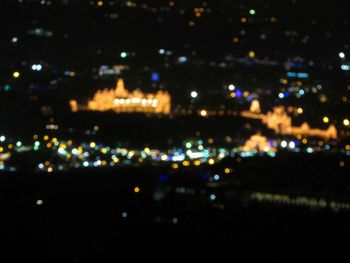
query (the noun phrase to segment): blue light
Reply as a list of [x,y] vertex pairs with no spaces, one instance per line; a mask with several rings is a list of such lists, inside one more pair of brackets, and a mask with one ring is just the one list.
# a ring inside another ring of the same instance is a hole
[[160,79],[160,74],[155,72],[151,74],[151,80],[155,82],[158,82]]
[[297,77],[297,74],[294,72],[287,72],[287,77],[292,77],[293,78]]
[[220,178],[220,176],[218,175],[214,175],[214,180],[218,181]]
[[179,56],[181,57],[178,57],[178,62],[181,63],[186,63],[187,61],[187,57],[183,56]]
[[244,95],[243,94],[241,90],[236,90],[235,95],[236,93],[236,97],[240,98]]
[[214,201],[216,199],[216,195],[215,194],[211,194],[210,196],[210,200]]
[[349,71],[350,70],[350,66],[348,65],[341,65],[341,69],[344,71]]

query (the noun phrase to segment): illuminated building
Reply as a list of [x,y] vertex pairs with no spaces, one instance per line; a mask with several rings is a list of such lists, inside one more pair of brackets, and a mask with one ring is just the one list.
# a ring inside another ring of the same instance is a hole
[[311,127],[305,122],[300,126],[292,126],[292,119],[287,113],[284,106],[278,106],[274,107],[272,111],[267,112],[267,114],[257,113],[252,103],[250,111],[242,111],[241,116],[248,118],[256,119],[260,119],[268,128],[274,130],[276,134],[291,135],[316,136],[326,139],[337,139],[337,130],[334,125],[330,125],[328,129],[324,130],[320,129],[309,128]]
[[80,110],[103,111],[108,111],[112,110],[119,113],[123,112],[127,112],[131,113],[136,112],[148,113],[163,114],[170,114],[171,106],[171,98],[170,94],[166,91],[161,90],[154,94],[150,93],[146,94],[137,89],[131,93],[125,88],[123,80],[119,78],[115,89],[109,89],[99,90],[95,93],[93,98],[89,100],[86,106],[77,104],[77,101],[73,100],[70,101],[70,105],[72,112],[76,112]]
[[242,148],[243,151],[250,151],[257,150],[260,152],[265,152],[269,151],[272,152],[276,152],[276,148],[270,146],[269,142],[268,142],[267,138],[259,134],[258,134],[251,136],[245,143],[245,144]]

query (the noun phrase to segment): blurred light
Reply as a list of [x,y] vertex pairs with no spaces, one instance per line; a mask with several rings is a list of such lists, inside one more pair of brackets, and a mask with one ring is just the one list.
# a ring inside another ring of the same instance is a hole
[[18,141],[16,144],[17,147],[21,147],[22,143],[21,141]]
[[301,114],[303,113],[303,109],[302,108],[298,108],[297,111],[300,115]]
[[197,98],[198,97],[198,93],[196,91],[192,91],[190,94],[192,98]]
[[126,58],[127,56],[127,52],[121,52],[120,55],[121,58]]
[[4,138],[6,137],[2,135],[1,137],[0,135],[0,141],[3,142],[4,142],[6,138]]
[[255,56],[255,52],[254,51],[250,51],[248,54],[250,58],[254,58]]
[[160,53],[161,55],[165,54],[165,50],[163,49],[159,49],[158,53],[159,51],[159,55]]
[[287,146],[287,143],[284,139],[281,143],[281,147],[284,148],[288,147]]
[[39,199],[40,200],[36,200],[36,205],[40,205],[39,206],[43,204],[43,200]]
[[210,196],[210,200],[214,201],[216,199],[216,195],[215,194],[211,194]]
[[344,57],[345,59],[345,53],[344,52],[340,52],[339,55],[339,57],[343,59]]
[[284,98],[284,94],[283,93],[279,93],[278,96],[281,100],[282,99]]
[[220,176],[218,175],[214,175],[214,180],[216,180],[216,181],[220,179]]
[[211,158],[211,159],[208,160],[208,164],[212,165],[215,164],[215,160]]
[[329,121],[329,118],[326,116],[323,117],[323,122],[326,123],[330,122]]
[[295,144],[292,140],[290,143],[289,141],[289,148],[294,149],[295,148]]
[[348,119],[344,119],[343,122],[343,123],[345,126],[349,126],[350,125],[350,121]]
[[90,142],[89,146],[92,148],[95,148],[96,147],[96,143],[94,142]]
[[229,174],[231,171],[231,169],[229,168],[225,168],[224,170],[225,174]]
[[16,37],[14,37],[11,39],[12,43],[17,43],[18,42],[18,38]]
[[205,110],[201,110],[200,115],[203,117],[207,116],[207,111]]
[[104,2],[103,4],[103,1],[98,1],[97,4],[99,7],[103,6]]
[[228,88],[230,91],[234,91],[235,89],[235,85],[231,84],[228,86]]
[[20,73],[17,71],[13,73],[13,77],[15,78],[19,78],[20,77]]
[[123,218],[127,218],[128,215],[127,212],[123,212],[122,215]]
[[257,12],[253,9],[250,9],[249,12],[250,15],[255,15],[256,13]]

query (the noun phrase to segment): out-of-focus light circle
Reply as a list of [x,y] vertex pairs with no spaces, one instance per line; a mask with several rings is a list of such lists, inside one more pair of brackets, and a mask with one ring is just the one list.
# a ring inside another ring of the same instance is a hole
[[343,59],[344,57],[345,59],[345,53],[344,52],[340,52],[339,55],[339,57]]
[[288,147],[287,146],[287,143],[284,139],[281,143],[281,147],[284,148]]
[[228,86],[228,88],[230,91],[234,91],[235,89],[235,85],[231,84]]
[[190,94],[191,97],[193,98],[197,98],[198,97],[198,93],[196,91],[192,91]]

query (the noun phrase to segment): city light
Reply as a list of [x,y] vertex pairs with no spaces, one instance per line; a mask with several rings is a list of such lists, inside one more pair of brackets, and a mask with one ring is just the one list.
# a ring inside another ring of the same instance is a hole
[[20,77],[20,73],[17,71],[16,70],[13,74],[14,79],[15,78],[19,78]]
[[198,93],[195,91],[193,91],[190,93],[191,97],[192,99],[193,97],[193,99],[198,97]]
[[329,118],[326,116],[323,117],[323,122],[325,123],[329,123]]
[[344,52],[340,52],[339,54],[339,58],[344,59],[345,57],[345,53]]
[[349,126],[350,124],[350,123],[349,119],[344,119],[343,122],[344,126]]

